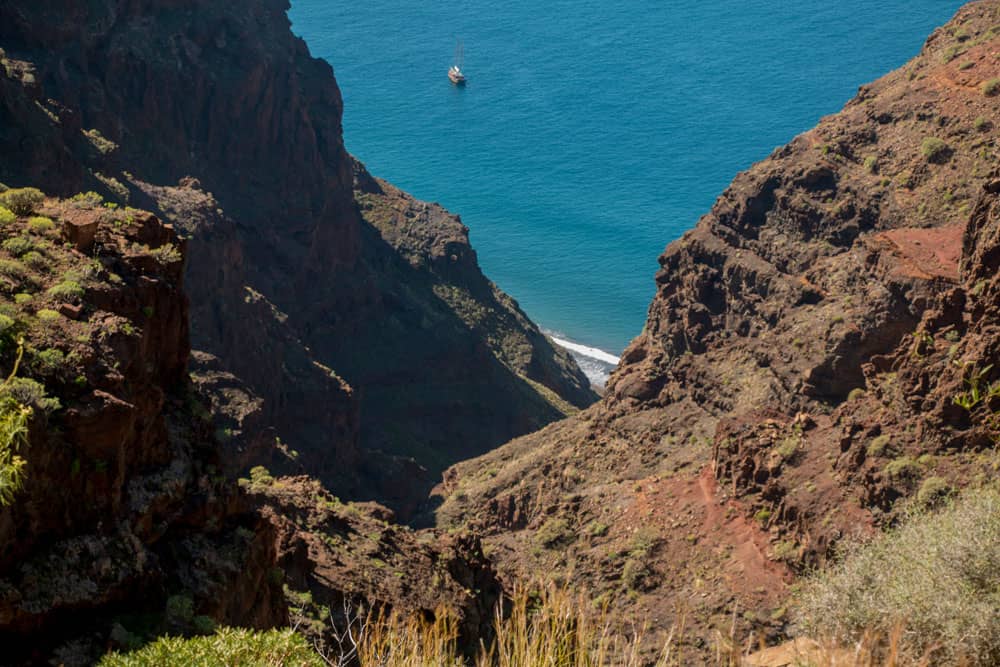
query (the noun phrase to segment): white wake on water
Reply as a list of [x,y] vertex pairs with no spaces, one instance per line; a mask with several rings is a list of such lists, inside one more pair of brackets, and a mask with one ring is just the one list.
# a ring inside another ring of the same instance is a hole
[[601,349],[572,342],[558,336],[549,331],[543,329],[543,333],[555,344],[569,351],[593,386],[603,390],[612,370],[618,365],[620,358]]

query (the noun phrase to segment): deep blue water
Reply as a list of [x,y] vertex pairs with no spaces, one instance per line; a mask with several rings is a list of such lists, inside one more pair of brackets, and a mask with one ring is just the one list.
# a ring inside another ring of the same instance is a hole
[[[292,0],[293,30],[306,39],[313,54],[332,63],[345,101],[345,138],[348,149],[368,165],[369,170],[423,199],[439,202],[463,217],[486,274],[516,298],[535,322],[572,340],[618,354],[641,329],[654,288],[656,259],[666,245],[694,225],[734,176],[814,124],[821,116],[837,111],[861,85],[903,64],[917,52],[933,28],[949,20],[962,0],[797,0],[710,0],[705,2],[570,0],[488,2],[481,0],[443,2]],[[458,36],[464,41],[468,87],[457,90],[446,79]]]

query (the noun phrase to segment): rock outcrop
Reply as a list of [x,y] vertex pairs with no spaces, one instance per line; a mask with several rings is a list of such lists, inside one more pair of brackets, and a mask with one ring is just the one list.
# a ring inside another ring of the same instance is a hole
[[[273,527],[258,515],[233,482],[220,475],[220,453],[205,406],[188,379],[188,303],[183,291],[183,243],[172,229],[145,211],[104,208],[97,196],[45,202],[41,217],[21,218],[2,226],[2,354],[4,373],[17,372],[1,391],[32,410],[27,441],[17,453],[27,461],[23,485],[0,511],[0,634],[6,647],[4,664],[33,663],[53,656],[67,664],[88,664],[111,643],[126,644],[138,618],[147,614],[148,624],[166,631],[184,631],[193,620],[265,628],[288,621],[283,591],[266,578],[276,562]],[[186,614],[171,616],[171,605],[185,607]]]
[[[648,618],[664,632],[682,615],[695,644],[708,647],[716,630],[729,637],[736,609],[740,636],[780,634],[789,584],[802,564],[819,562],[841,538],[891,521],[900,500],[918,492],[936,456],[951,461],[936,472],[938,492],[975,476],[958,451],[975,452],[990,440],[981,431],[989,401],[980,400],[969,415],[952,400],[979,381],[981,393],[994,378],[995,340],[987,328],[968,336],[974,314],[994,307],[966,296],[973,289],[989,295],[989,254],[991,173],[998,161],[996,81],[1000,71],[1000,2],[972,2],[929,38],[920,55],[898,71],[862,88],[845,108],[736,178],[694,229],[666,249],[644,332],[627,348],[600,404],[448,471],[441,489],[440,525],[469,525],[485,532],[503,579],[538,570],[572,572],[574,580],[611,599],[621,613]],[[884,432],[892,444],[875,462],[863,463],[869,442]]]

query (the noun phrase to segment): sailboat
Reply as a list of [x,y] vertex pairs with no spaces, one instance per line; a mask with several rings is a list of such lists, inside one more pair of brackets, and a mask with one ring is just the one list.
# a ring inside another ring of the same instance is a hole
[[464,50],[462,42],[458,39],[456,46],[454,63],[450,68],[448,72],[448,77],[451,82],[458,86],[464,86],[466,83],[466,78],[461,69],[464,59]]

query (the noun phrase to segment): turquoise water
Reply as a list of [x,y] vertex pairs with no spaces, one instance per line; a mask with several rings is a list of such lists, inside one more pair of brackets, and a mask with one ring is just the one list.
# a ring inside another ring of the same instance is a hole
[[[657,257],[666,245],[692,226],[736,174],[840,107],[865,83],[903,64],[917,52],[932,29],[950,19],[961,0],[798,0],[714,0],[706,2],[608,2],[592,0],[423,2],[292,0],[293,30],[306,39],[313,54],[333,64],[345,101],[345,138],[348,149],[378,174],[420,198],[439,202],[463,217],[486,274],[517,299],[534,321],[561,337],[618,354],[641,329],[653,291]],[[455,89],[446,78],[458,36],[464,41],[467,88]]]

